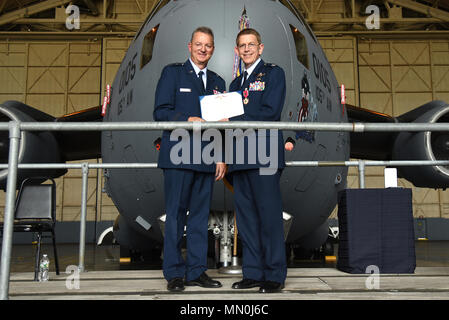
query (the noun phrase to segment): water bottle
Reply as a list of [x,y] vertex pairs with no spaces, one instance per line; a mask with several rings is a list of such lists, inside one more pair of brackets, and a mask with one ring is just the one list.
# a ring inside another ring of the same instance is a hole
[[48,258],[47,254],[43,254],[43,255],[40,261],[39,268],[39,275],[38,280],[41,282],[48,281],[49,279],[49,266],[50,262]]

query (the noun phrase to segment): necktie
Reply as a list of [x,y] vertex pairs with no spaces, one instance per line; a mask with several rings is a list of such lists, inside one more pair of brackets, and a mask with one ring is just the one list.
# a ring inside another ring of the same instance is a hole
[[199,71],[198,76],[199,82],[200,80],[200,85],[202,89],[203,92],[205,89],[203,80],[203,76],[204,72],[203,71]]
[[247,71],[244,71],[243,80],[242,85],[242,89],[247,79],[248,75]]

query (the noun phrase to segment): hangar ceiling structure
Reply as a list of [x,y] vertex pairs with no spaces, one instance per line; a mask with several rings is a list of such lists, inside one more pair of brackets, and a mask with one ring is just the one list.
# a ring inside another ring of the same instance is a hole
[[[31,33],[65,33],[79,36],[83,34],[86,36],[94,34],[103,36],[124,35],[131,35],[137,31],[157,1],[151,0],[81,0],[74,1],[63,0],[3,0],[0,4],[0,35],[5,35],[12,31],[17,36],[24,36]],[[293,4],[300,10],[317,35],[368,34],[375,35],[384,34],[400,34],[406,32],[412,32],[416,34],[433,30],[432,37],[441,33],[447,35],[449,28],[449,1],[445,0],[299,0],[292,0]],[[79,30],[69,32],[64,25],[67,17],[64,6],[71,4],[79,6],[81,13],[82,25]],[[380,30],[367,30],[365,23],[370,13],[366,13],[366,8],[371,5],[379,7],[380,19]],[[133,9],[124,14],[120,9],[124,3]]]

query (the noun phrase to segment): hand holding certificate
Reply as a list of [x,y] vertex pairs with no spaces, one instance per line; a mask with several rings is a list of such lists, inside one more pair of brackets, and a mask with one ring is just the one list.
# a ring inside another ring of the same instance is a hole
[[223,119],[232,117],[244,114],[244,110],[243,106],[242,99],[240,92],[232,92],[226,93],[213,95],[201,96],[200,101],[202,118],[207,121],[218,121]]

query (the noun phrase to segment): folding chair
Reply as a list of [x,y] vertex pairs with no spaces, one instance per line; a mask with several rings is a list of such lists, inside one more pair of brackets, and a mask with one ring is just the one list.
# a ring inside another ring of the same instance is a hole
[[[50,232],[53,244],[56,274],[59,275],[59,268],[56,245],[55,235],[56,213],[56,186],[55,181],[51,178],[51,184],[40,184],[48,178],[38,177],[32,177],[24,180],[21,185],[17,198],[15,210],[14,232],[32,232],[37,233],[38,240],[35,259],[35,273],[34,280],[38,282],[39,265],[41,246],[41,241],[44,232]],[[3,224],[1,228],[3,232]]]

